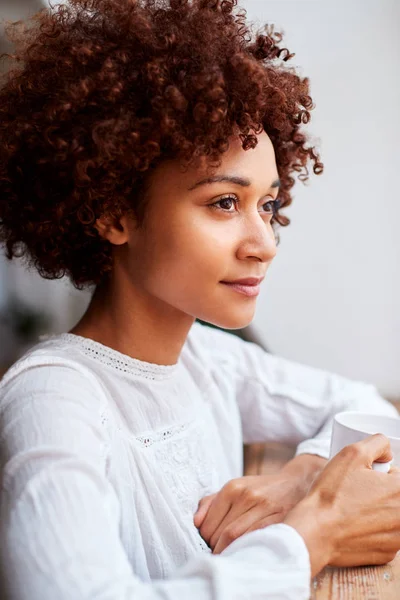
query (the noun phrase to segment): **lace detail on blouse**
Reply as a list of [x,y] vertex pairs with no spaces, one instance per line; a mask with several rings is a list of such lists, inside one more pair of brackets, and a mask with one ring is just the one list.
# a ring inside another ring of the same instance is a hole
[[[195,420],[171,427],[167,430],[161,430],[147,437],[154,445],[154,455],[156,462],[161,468],[164,478],[183,510],[192,518],[200,498],[214,491],[217,484],[218,470],[212,447],[204,439],[204,432],[208,426],[207,419],[199,415]],[[176,435],[182,431],[186,432],[181,436]],[[155,443],[165,439],[166,443]]]
[[63,333],[52,335],[43,335],[39,337],[40,342],[57,337],[75,345],[82,352],[96,361],[112,368],[118,371],[142,377],[151,380],[160,380],[169,378],[178,370],[179,362],[172,365],[161,365],[136,359],[111,348],[89,338],[70,333]]
[[[155,462],[161,467],[164,479],[180,506],[182,513],[182,517],[188,525],[188,529],[193,537],[195,545],[200,552],[211,554],[212,550],[198,532],[193,533],[193,516],[198,506],[199,499],[214,492],[220,485],[218,481],[218,467],[211,444],[204,445],[204,441],[202,431],[210,429],[204,414],[201,412],[189,421],[172,425],[167,428],[148,432],[134,436],[135,441],[139,443],[145,453],[149,452],[154,453]],[[107,408],[102,411],[100,416],[101,424],[106,427],[110,426],[121,431],[121,427],[111,416]],[[154,541],[149,537],[146,542],[158,557],[159,551],[159,540]],[[181,555],[179,551],[177,558],[177,565],[181,562]],[[186,557],[186,561],[191,557],[190,553]]]
[[184,424],[179,424],[157,432],[139,436],[135,438],[143,447],[147,447],[159,442],[166,440],[180,433],[188,428],[189,424],[183,423]]

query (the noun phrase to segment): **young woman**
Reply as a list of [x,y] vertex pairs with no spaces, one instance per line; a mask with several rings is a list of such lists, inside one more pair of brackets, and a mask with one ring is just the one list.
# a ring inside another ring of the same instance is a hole
[[[8,370],[0,385],[1,502],[0,561],[3,583],[2,598],[15,600],[160,599],[232,600],[246,598],[307,599],[310,592],[310,578],[326,565],[380,564],[391,560],[400,546],[400,474],[372,471],[372,461],[390,459],[389,442],[379,435],[345,449],[326,468],[332,416],[344,408],[393,415],[397,412],[370,386],[271,356],[257,346],[195,322],[196,318],[231,330],[251,323],[260,285],[276,252],[274,226],[288,224],[280,209],[290,204],[295,173],[305,178],[310,160],[316,173],[323,168],[302,130],[312,107],[307,81],[283,64],[290,56],[272,29],[252,36],[243,12],[236,12],[234,0],[72,0],[66,5],[40,12],[24,32],[14,35],[16,67],[10,69],[0,91],[0,232],[8,257],[23,256],[46,278],[68,276],[77,288],[93,287],[93,297],[85,314],[72,330],[40,341]],[[285,440],[298,444],[297,455],[276,476],[243,478],[242,443]]]

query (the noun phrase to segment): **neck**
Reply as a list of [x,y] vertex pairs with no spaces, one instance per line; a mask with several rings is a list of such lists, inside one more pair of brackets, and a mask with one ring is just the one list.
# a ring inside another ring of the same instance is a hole
[[177,362],[189,331],[194,321],[193,317],[182,312],[149,295],[141,290],[121,285],[111,279],[105,284],[97,287],[89,305],[81,320],[69,332],[92,339],[133,358],[151,363],[163,365],[172,365]]

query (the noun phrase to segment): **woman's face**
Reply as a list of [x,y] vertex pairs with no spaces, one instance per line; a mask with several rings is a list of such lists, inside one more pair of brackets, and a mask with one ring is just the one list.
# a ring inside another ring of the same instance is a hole
[[[136,228],[133,222],[128,226],[129,238],[123,252],[124,270],[135,289],[159,310],[180,312],[227,329],[242,328],[250,323],[254,315],[257,297],[257,287],[239,289],[225,283],[248,278],[263,278],[276,252],[275,238],[271,223],[272,213],[279,189],[278,175],[273,147],[267,133],[259,134],[257,148],[244,151],[239,140],[235,137],[229,149],[224,155],[221,166],[211,172],[204,167],[192,168],[182,174],[179,163],[171,161],[162,164],[151,174],[144,228]],[[204,181],[211,176],[220,181]]]

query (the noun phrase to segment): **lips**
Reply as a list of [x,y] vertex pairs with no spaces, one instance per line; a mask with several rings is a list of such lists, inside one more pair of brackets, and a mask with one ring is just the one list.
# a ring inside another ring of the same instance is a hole
[[244,295],[251,297],[257,296],[260,291],[260,284],[263,278],[264,277],[253,278],[248,278],[237,280],[230,282],[222,281],[221,283],[225,285],[235,291]]
[[223,283],[233,285],[233,284],[237,285],[252,286],[259,285],[264,278],[265,277],[248,277],[250,278],[245,278],[232,281],[224,281],[220,282]]

